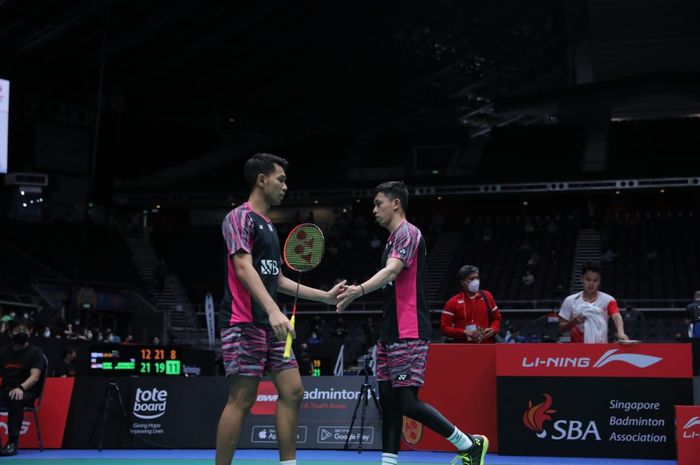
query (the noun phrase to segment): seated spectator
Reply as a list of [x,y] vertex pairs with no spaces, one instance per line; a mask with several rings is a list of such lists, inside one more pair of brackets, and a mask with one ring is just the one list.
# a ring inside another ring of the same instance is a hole
[[522,283],[527,286],[531,286],[534,283],[535,279],[534,275],[532,273],[529,269],[526,269],[525,273],[522,277]]
[[33,404],[40,391],[39,383],[42,370],[46,369],[41,349],[29,343],[30,333],[30,324],[28,320],[18,319],[12,322],[9,329],[12,342],[10,347],[0,353],[0,369],[3,380],[0,390],[0,398],[4,403],[8,413],[7,425],[8,429],[8,441],[4,448],[0,450],[0,456],[11,456],[16,455],[21,428],[24,416],[24,408]]
[[700,338],[700,289],[694,293],[694,301],[687,305],[686,314],[687,316],[685,321],[688,326],[688,333],[689,337],[697,339]]
[[540,260],[540,256],[537,252],[533,252],[535,253],[532,253],[528,261],[527,262],[528,267],[536,267],[538,264]]
[[628,304],[625,308],[624,312],[622,312],[622,317],[625,322],[640,322],[644,320],[644,316],[642,312],[633,307],[632,305]]
[[307,339],[307,343],[310,345],[314,345],[319,344],[322,342],[316,331],[312,331]]
[[601,260],[605,262],[613,262],[617,257],[617,255],[612,249],[608,248],[601,256]]
[[77,357],[77,352],[75,348],[71,347],[66,347],[63,352],[62,358],[53,373],[53,377],[75,377],[76,373],[75,367],[73,363]]

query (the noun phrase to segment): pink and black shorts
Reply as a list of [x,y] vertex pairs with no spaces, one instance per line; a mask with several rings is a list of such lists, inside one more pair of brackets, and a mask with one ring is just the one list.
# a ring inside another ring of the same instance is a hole
[[226,376],[238,375],[262,378],[265,372],[275,372],[298,367],[293,351],[290,359],[284,359],[285,341],[277,339],[272,328],[252,323],[237,324],[237,325],[221,330],[222,351]]
[[377,345],[377,366],[376,373],[378,381],[390,381],[393,387],[418,387],[423,386],[429,345],[429,341],[418,339],[404,339],[390,344],[379,341]]

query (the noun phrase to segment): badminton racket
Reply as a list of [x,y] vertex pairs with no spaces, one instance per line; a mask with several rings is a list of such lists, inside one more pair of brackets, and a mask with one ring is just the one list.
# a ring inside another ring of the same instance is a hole
[[[301,278],[302,273],[310,271],[317,267],[321,261],[324,253],[324,237],[322,232],[318,226],[309,223],[305,223],[297,226],[290,232],[285,242],[283,252],[283,259],[286,265],[292,270],[297,272],[297,283],[291,319],[290,323],[294,330],[298,296]],[[291,357],[292,336],[290,331],[287,336],[284,354],[283,357],[287,359]]]

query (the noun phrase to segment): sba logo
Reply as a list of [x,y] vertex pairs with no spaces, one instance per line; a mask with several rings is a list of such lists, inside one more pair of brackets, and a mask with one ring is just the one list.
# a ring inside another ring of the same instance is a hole
[[271,275],[275,276],[279,274],[279,269],[278,264],[276,260],[261,260],[261,268],[260,275]]
[[[596,423],[589,420],[587,424],[578,420],[556,420],[552,425],[554,432],[550,434],[550,439],[555,441],[564,440],[586,440],[591,437],[598,441],[602,441]],[[523,424],[529,429],[536,433],[536,436],[541,439],[545,439],[549,433],[544,427],[544,423],[552,420],[551,415],[558,411],[551,409],[553,402],[551,395],[545,393],[543,402],[534,405],[530,400],[527,409],[522,416]]]

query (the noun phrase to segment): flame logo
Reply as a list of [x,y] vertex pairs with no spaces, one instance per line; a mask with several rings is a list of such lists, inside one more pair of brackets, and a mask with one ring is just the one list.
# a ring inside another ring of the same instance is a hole
[[552,420],[550,414],[556,413],[556,410],[549,409],[552,405],[552,398],[549,394],[543,393],[545,400],[539,404],[533,405],[532,401],[528,401],[528,408],[523,415],[523,422],[526,427],[531,430],[538,433],[537,436],[543,439],[546,435],[546,431],[543,430],[544,421]]

